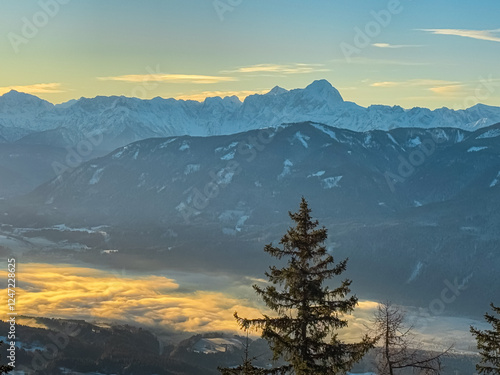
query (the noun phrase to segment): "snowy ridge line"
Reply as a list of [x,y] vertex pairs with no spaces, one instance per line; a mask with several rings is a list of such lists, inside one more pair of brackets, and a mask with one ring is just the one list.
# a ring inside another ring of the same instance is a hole
[[[115,96],[109,97],[99,96],[91,99],[83,98],[60,105],[54,105],[35,96],[12,91],[0,97],[0,138],[10,142],[16,141],[67,146],[78,142],[92,134],[103,134],[104,146],[116,148],[135,141],[152,138],[188,135],[195,136],[227,135],[247,131],[271,127],[276,128],[288,123],[313,122],[317,128],[336,140],[336,134],[323,125],[360,132],[375,130],[389,130],[397,128],[458,128],[464,130],[477,130],[500,122],[500,108],[479,104],[464,110],[455,110],[444,108],[433,110],[418,107],[407,109],[397,106],[374,105],[366,108],[344,100],[339,92],[327,80],[318,80],[303,89],[287,90],[277,87],[266,94],[249,96],[242,102],[236,97],[219,97],[207,98],[203,102],[156,98],[148,100]],[[485,133],[483,137],[497,137],[499,132]],[[299,136],[296,140],[306,144],[306,140]]]

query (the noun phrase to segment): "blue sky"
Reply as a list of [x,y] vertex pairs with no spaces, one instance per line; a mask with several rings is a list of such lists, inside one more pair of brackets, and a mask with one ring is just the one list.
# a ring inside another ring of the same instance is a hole
[[[337,88],[345,98],[362,105],[379,104],[412,106],[465,108],[479,102],[500,106],[500,72],[497,65],[500,55],[500,2],[491,0],[471,2],[444,0],[389,0],[318,0],[306,2],[302,0],[152,0],[144,1],[116,0],[42,0],[36,1],[0,0],[0,93],[13,89],[31,93],[55,103],[85,96],[120,95],[150,98],[157,96],[201,100],[207,96],[237,95],[242,99],[249,94],[266,92],[277,84],[288,89],[304,87],[315,79],[326,78]],[[359,30],[367,36],[360,37]]]

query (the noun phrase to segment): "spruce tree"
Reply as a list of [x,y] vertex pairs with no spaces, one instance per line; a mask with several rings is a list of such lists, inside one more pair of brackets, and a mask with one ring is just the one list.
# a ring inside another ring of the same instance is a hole
[[289,364],[274,369],[268,373],[291,373],[299,375],[342,374],[350,370],[353,364],[361,359],[374,344],[374,340],[366,336],[359,343],[346,343],[339,338],[337,331],[348,326],[343,315],[352,313],[358,301],[355,295],[349,297],[351,281],[346,279],[342,281],[338,287],[332,290],[324,282],[342,274],[346,269],[347,259],[335,264],[334,258],[328,253],[324,243],[327,238],[327,229],[318,227],[318,221],[312,220],[307,201],[302,197],[299,212],[288,214],[296,224],[295,228],[290,228],[280,241],[282,248],[269,245],[265,246],[265,251],[277,259],[288,258],[287,266],[283,268],[272,266],[266,274],[271,285],[264,288],[254,285],[255,291],[263,300],[269,309],[277,314],[273,317],[266,315],[257,319],[240,318],[236,312],[235,317],[242,328],[247,329],[253,327],[262,330],[262,337],[268,341],[273,352],[274,360],[283,359]]
[[[500,318],[491,314],[487,313],[485,315],[485,320],[492,325],[493,330],[487,330],[481,331],[471,326],[470,329],[471,333],[475,336],[480,354],[482,360],[476,366],[477,371],[481,374],[495,374],[500,375]],[[492,310],[498,315],[500,315],[500,307],[497,307],[492,304],[491,305]]]

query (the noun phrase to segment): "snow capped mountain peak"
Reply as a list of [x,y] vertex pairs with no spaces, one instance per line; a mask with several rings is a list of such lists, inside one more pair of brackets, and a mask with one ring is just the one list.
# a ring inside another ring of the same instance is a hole
[[319,101],[324,101],[328,104],[333,105],[345,102],[338,90],[333,87],[327,80],[321,79],[313,82],[309,85],[303,90],[304,94],[310,98]]
[[216,97],[207,97],[203,102],[202,108],[206,110],[215,109],[222,111],[232,112],[241,106],[241,102],[238,97],[234,96],[229,96],[222,98],[218,96]]
[[3,102],[8,101],[14,103],[22,103],[33,102],[31,103],[37,102],[39,103],[44,102],[48,104],[50,104],[50,103],[33,95],[27,93],[21,92],[15,90],[11,90],[1,96],[0,95],[0,100]]
[[324,79],[320,79],[314,81],[305,88],[307,90],[325,90],[323,89],[329,90],[334,89],[334,88],[328,80]]
[[124,107],[128,106],[132,103],[134,98],[126,98],[122,96],[97,96],[94,98],[87,98],[83,97],[79,99],[71,106],[75,109],[79,109],[87,112],[94,113],[101,113],[102,111],[114,109],[121,106]]
[[267,93],[264,95],[279,95],[287,92],[289,91],[279,86],[276,86]]
[[227,96],[223,98],[223,100],[224,102],[236,104],[241,105],[242,103],[240,99],[235,95],[231,96]]
[[10,91],[2,95],[2,97],[5,97],[19,95],[27,95],[27,94],[19,92],[19,91],[12,89]]
[[0,96],[0,113],[6,113],[15,114],[20,112],[25,113],[39,113],[40,111],[53,109],[54,105],[48,102],[33,95],[22,92],[12,90]]
[[217,104],[221,103],[223,99],[219,96],[214,96],[216,97],[206,97],[203,102],[204,104],[209,105]]
[[211,105],[216,103],[218,104],[223,103],[227,105],[228,104],[241,104],[241,102],[237,96],[233,95],[234,96],[227,96],[223,98],[219,96],[213,97],[206,97],[203,103],[207,105]]
[[28,96],[32,96],[32,95],[22,92],[12,89],[10,91],[6,93],[1,96],[3,98],[19,98]]

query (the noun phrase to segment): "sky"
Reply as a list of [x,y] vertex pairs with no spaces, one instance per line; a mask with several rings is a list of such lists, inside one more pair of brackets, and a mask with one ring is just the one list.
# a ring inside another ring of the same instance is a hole
[[491,105],[500,105],[500,73],[498,66],[500,55],[500,3],[496,0],[463,1],[455,0],[271,0],[84,0],[0,0],[0,95],[13,89],[36,95],[53,103],[101,95],[124,95],[149,99],[155,97],[202,100],[208,96],[237,95],[241,99],[250,94],[267,92],[276,85],[289,89],[302,88],[317,79],[327,79],[348,100],[366,106],[373,104],[400,105],[408,109],[415,106],[465,108],[480,102]]

